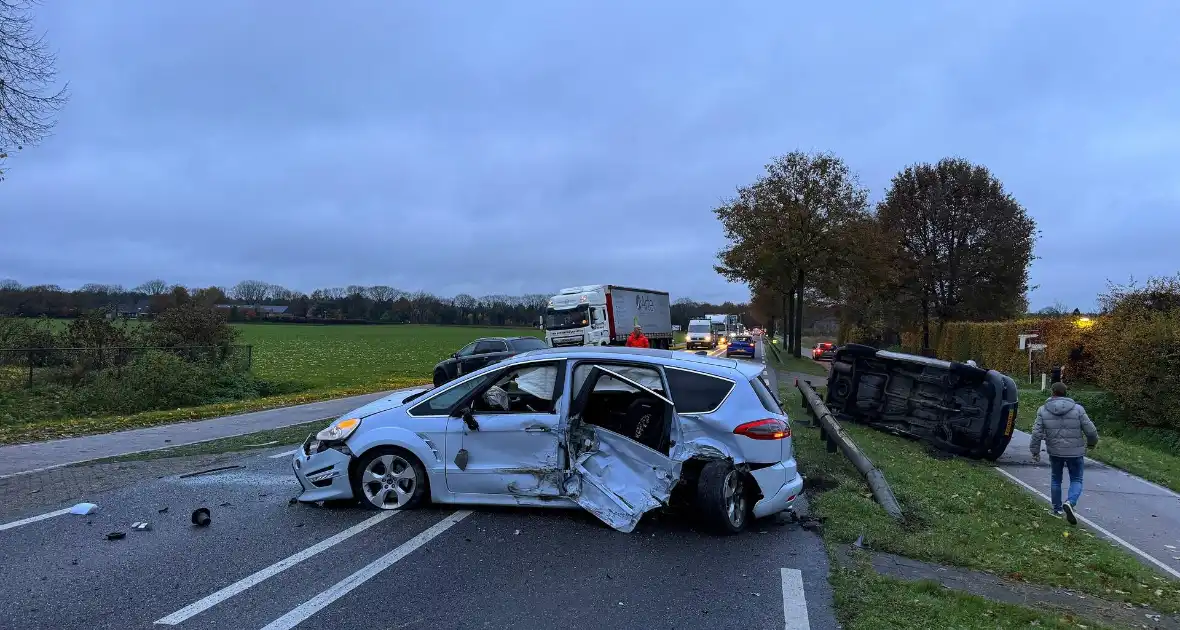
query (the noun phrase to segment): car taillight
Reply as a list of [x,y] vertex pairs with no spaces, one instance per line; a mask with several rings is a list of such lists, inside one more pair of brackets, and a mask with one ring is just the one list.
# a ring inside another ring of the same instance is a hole
[[770,418],[750,422],[740,425],[734,429],[733,434],[742,435],[752,439],[761,440],[774,440],[783,439],[791,437],[791,431],[789,426],[786,421]]

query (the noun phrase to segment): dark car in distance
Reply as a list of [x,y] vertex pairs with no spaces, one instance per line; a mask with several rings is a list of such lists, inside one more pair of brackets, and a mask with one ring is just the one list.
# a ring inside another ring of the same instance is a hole
[[737,354],[745,355],[753,358],[755,357],[755,343],[752,335],[743,333],[734,335],[728,343],[725,354],[727,358]]
[[433,372],[433,384],[437,387],[458,377],[480,369],[488,365],[497,363],[511,356],[533,350],[543,349],[548,347],[544,340],[533,337],[490,337],[476,339],[436,365]]

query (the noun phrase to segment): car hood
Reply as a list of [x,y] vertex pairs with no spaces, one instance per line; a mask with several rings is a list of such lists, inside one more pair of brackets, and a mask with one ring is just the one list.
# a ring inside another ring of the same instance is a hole
[[407,398],[413,395],[427,391],[432,388],[425,386],[403,389],[392,392],[386,396],[341,415],[338,419],[350,418],[351,417],[360,418],[380,412],[403,406]]

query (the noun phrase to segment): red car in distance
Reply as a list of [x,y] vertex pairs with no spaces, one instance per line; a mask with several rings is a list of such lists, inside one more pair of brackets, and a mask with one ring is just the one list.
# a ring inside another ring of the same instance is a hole
[[819,342],[812,350],[812,359],[818,361],[830,361],[834,358],[835,346],[832,342]]

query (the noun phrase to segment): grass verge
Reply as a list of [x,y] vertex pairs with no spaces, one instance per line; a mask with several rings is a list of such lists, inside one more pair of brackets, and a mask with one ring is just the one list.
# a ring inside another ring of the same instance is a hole
[[[792,372],[820,376],[827,376],[826,368],[821,364],[807,357],[796,357],[792,356],[785,350],[774,344],[771,348],[771,356],[775,361],[780,369]],[[804,352],[808,351],[805,346]]]
[[[1001,603],[947,589],[934,582],[908,582],[879,575],[871,570],[833,569],[830,579],[834,587],[837,616],[846,630],[866,630],[932,628],[978,628],[982,629],[1039,627],[1044,628],[1079,628],[1079,620],[1069,616],[1051,615],[1024,607]],[[1086,620],[1081,627],[1102,628]]]
[[[1159,429],[1131,427],[1117,420],[1119,410],[1107,393],[1096,390],[1070,391],[1071,396],[1087,410],[1087,414],[1095,424],[1099,433],[1099,444],[1086,453],[1091,458],[1131,473],[1177,492],[1180,488],[1180,437],[1175,433]],[[1037,390],[1021,390],[1017,427],[1030,432],[1038,409],[1047,400],[1047,394]]]
[[395,377],[377,380],[368,384],[316,389],[290,394],[168,410],[153,411],[121,416],[52,419],[0,426],[0,444],[14,444],[111,432],[277,408],[357,395],[428,384],[428,380],[418,377]]
[[[816,429],[799,426],[793,437],[801,468],[813,488],[828,489],[810,497],[812,512],[824,521],[824,539],[830,544],[848,544],[863,534],[868,548],[925,561],[979,570],[1014,580],[1072,589],[1107,599],[1147,605],[1162,612],[1180,611],[1180,583],[1165,579],[1127,554],[1083,528],[1073,528],[1048,514],[1047,509],[1020,488],[1003,480],[990,466],[960,458],[937,459],[927,454],[921,444],[854,425],[845,425],[847,431],[887,477],[907,517],[904,523],[893,522],[875,502],[862,478],[840,453],[827,453]],[[803,417],[799,392],[785,387],[783,393],[790,414]]]
[[275,448],[281,446],[302,443],[309,433],[323,429],[328,423],[328,418],[299,424],[198,443],[112,457],[73,464],[72,466],[88,466],[96,464],[154,460],[168,458],[218,454]]

